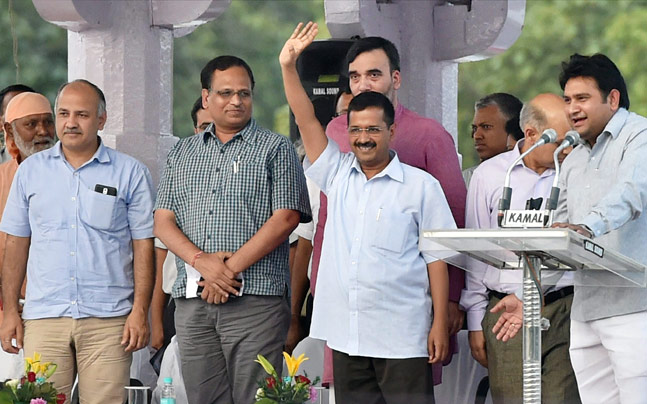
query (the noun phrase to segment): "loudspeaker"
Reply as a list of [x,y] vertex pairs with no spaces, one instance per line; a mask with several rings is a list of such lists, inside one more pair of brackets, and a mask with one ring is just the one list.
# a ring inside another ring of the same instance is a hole
[[[321,41],[315,41],[302,53],[297,61],[297,68],[302,84],[314,106],[316,116],[324,128],[334,116],[335,110],[335,102],[340,88],[348,88],[347,74],[348,70],[346,55],[354,40],[346,40],[330,39]],[[294,141],[301,137],[292,112],[290,109],[290,139]]]

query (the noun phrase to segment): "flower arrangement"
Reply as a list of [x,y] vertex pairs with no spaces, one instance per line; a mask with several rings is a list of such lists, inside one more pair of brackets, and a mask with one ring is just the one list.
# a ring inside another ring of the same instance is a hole
[[0,390],[0,404],[63,404],[66,398],[64,394],[57,392],[52,382],[45,381],[53,375],[58,365],[49,362],[41,363],[41,355],[35,352],[33,358],[25,358],[25,375],[20,379],[14,379],[5,382]]
[[258,382],[259,388],[256,393],[255,402],[258,404],[303,404],[307,402],[317,400],[316,391],[313,386],[319,382],[319,376],[313,381],[308,380],[307,375],[296,375],[301,364],[308,359],[303,353],[297,358],[288,354],[283,352],[289,375],[279,379],[277,372],[271,364],[266,358],[259,354],[257,358],[256,362],[260,364],[269,376]]

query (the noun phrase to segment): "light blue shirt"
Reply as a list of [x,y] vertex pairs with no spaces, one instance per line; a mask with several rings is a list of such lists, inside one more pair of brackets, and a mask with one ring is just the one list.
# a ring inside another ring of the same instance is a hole
[[[595,242],[606,249],[613,250],[647,266],[647,119],[621,107],[609,121],[592,148],[587,142],[575,148],[563,162],[559,180],[561,191],[555,221],[586,225],[594,231]],[[595,274],[600,286],[591,286],[590,276],[577,271],[575,291],[571,314],[572,318],[579,321],[588,321],[647,310],[647,289],[636,287],[604,287],[614,282],[615,274]]]
[[326,340],[331,348],[347,354],[381,358],[401,358],[428,357],[427,339],[432,319],[429,280],[426,264],[435,261],[434,257],[420,252],[418,246],[420,231],[432,229],[452,229],[456,227],[444,194],[437,180],[422,170],[401,163],[393,151],[392,160],[382,172],[367,180],[354,155],[341,153],[336,143],[330,140],[326,149],[306,173],[328,196],[328,213],[314,303],[311,337]]
[[[153,221],[152,214],[153,205],[152,182],[149,170],[137,160],[101,144],[92,158],[76,170],[66,161],[59,141],[54,147],[31,156],[19,166],[14,179],[0,226],[0,230],[17,237],[31,237],[27,269],[27,288],[23,319],[33,319],[63,317],[81,318],[90,317],[112,317],[128,314],[132,307],[134,282],[132,240],[152,238]],[[95,192],[96,184],[116,188],[117,195],[113,196]]]

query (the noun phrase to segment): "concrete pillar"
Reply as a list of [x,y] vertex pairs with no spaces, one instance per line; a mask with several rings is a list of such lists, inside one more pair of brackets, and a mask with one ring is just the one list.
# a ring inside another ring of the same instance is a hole
[[106,145],[136,157],[148,166],[157,185],[165,162],[167,153],[178,139],[173,135],[172,120],[173,92],[173,38],[191,33],[199,25],[214,19],[228,8],[230,0],[101,0],[32,0],[37,10],[44,19],[68,30],[68,80],[83,78],[96,84],[104,91],[107,102],[107,123],[101,135]]
[[400,50],[403,84],[398,93],[399,100],[404,105],[422,115],[436,119],[453,135],[457,145],[457,114],[458,62],[481,60],[503,52],[513,44],[521,33],[525,12],[525,0],[343,0],[325,0],[326,23],[334,38],[346,38],[354,36],[382,36],[392,41]]

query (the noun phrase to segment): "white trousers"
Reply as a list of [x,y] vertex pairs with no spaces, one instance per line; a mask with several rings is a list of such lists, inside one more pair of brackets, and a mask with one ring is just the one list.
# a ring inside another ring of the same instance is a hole
[[579,393],[583,404],[647,404],[647,311],[636,313],[583,322],[571,320],[571,339],[570,354],[577,381]]

